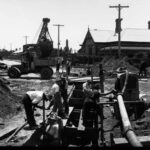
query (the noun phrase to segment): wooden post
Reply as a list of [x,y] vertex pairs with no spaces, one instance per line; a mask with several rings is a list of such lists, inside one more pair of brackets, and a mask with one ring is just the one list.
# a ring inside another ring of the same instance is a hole
[[104,72],[102,64],[99,64],[99,73],[100,83],[101,93],[104,93]]
[[45,99],[43,97],[43,126],[45,126]]
[[104,119],[103,115],[104,117],[103,110],[103,103],[101,106],[102,111],[100,112],[102,113],[100,117],[102,118],[100,118],[101,120],[101,137],[102,145],[105,145],[104,132],[104,125],[103,127],[104,123],[103,125],[104,121],[103,123]]
[[93,83],[93,70],[91,66],[91,79],[92,91],[94,86]]

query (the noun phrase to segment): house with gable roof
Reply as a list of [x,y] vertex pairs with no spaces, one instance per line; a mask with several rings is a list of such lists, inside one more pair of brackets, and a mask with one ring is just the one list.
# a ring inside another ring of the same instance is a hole
[[[115,33],[115,31],[109,30],[90,30],[88,27],[88,30],[83,42],[81,45],[81,49],[77,52],[81,55],[88,56],[98,56],[100,57],[104,55],[113,55],[113,56],[117,55],[118,51],[118,34]],[[138,53],[145,53],[150,55],[150,22],[148,22],[148,29],[147,29],[127,28],[122,30],[121,33],[121,55],[134,55]]]

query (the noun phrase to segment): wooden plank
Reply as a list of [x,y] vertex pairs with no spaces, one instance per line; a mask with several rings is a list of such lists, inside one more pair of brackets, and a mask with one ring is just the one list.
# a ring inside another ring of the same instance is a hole
[[83,124],[82,111],[82,110],[81,108],[79,121],[78,128],[78,130],[84,131],[85,130],[85,126],[84,128]]
[[[84,82],[88,80],[91,80],[91,77],[79,77],[81,78],[71,79],[69,80],[72,81],[80,81]],[[93,77],[93,81],[96,81],[94,80],[99,81],[99,77]]]
[[[67,126],[66,125],[68,119],[62,119],[63,123],[63,126]],[[69,117],[71,113],[72,112],[74,107],[69,107],[69,115],[68,113]]]
[[127,144],[129,142],[125,139],[127,138],[115,138],[113,139],[115,144]]
[[2,130],[1,130],[0,134],[0,138],[1,138],[6,135],[16,130],[18,126],[17,125],[12,127],[7,127]]
[[25,123],[18,128],[6,141],[6,143],[10,141],[19,131],[25,127],[28,123],[26,120]]
[[[126,138],[115,138],[113,139],[115,144],[128,144],[128,140],[127,142]],[[150,142],[150,136],[138,136],[137,139],[141,142]]]
[[11,130],[6,132],[0,136],[0,140],[2,140],[8,137],[14,133],[17,129],[17,127],[13,129],[11,129]]

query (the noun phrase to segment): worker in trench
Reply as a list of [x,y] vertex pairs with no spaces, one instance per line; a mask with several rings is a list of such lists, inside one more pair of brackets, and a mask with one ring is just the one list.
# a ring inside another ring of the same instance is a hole
[[34,109],[37,107],[42,109],[44,108],[43,107],[38,105],[41,101],[46,100],[44,101],[49,101],[49,104],[47,108],[45,108],[43,109],[47,109],[49,108],[51,96],[46,94],[42,91],[28,91],[23,97],[22,101],[24,106],[27,119],[28,125],[29,123],[29,128],[31,129],[35,129],[39,126],[36,123],[36,121],[34,117]]
[[95,85],[93,90],[91,87],[91,85],[90,80],[88,80],[84,83],[83,84],[83,91],[85,95],[85,99],[83,105],[83,124],[84,126],[88,126],[88,120],[90,111],[93,107],[94,111],[95,109],[98,115],[99,115],[101,119],[104,119],[104,116],[102,111],[103,111],[100,105],[96,104],[101,100],[99,98],[103,96],[109,95],[109,94],[113,93],[113,90],[109,92],[105,93],[101,93],[100,90],[100,85],[98,84]]
[[[47,94],[42,91],[30,91],[26,92],[26,93],[23,97],[22,101],[24,106],[27,119],[27,121],[29,125],[30,129],[33,129],[37,127],[37,125],[34,116],[34,109],[35,107],[43,109],[43,108],[43,107],[38,105],[42,100],[49,101],[49,103],[47,107],[45,108],[44,109],[49,110],[51,107],[52,105],[52,111],[50,112],[51,116],[56,115],[57,115],[64,119],[64,118],[68,118],[67,114],[68,114],[69,109],[67,103],[67,95],[66,91],[62,90],[64,93],[61,94],[61,89],[60,87],[62,83],[62,81],[60,77],[58,77],[54,82],[54,83],[51,88],[51,89]],[[65,102],[66,100],[65,106],[65,110],[63,107],[63,98],[64,96]],[[63,97],[61,96],[63,95]]]
[[69,110],[68,97],[68,91],[67,93],[68,89],[68,82],[67,77],[61,76],[61,82],[60,87],[61,95],[63,99],[64,108],[65,112],[65,116],[68,116]]
[[63,128],[62,119],[64,119],[68,118],[69,108],[67,100],[68,96],[67,94],[67,90],[68,86],[66,78],[62,76],[58,76],[54,82],[53,86],[52,84],[51,92],[50,92],[52,96],[52,102],[49,106],[50,108],[52,103],[52,106],[53,104],[52,110],[49,115],[50,115],[48,126],[46,128],[46,135],[45,142],[43,143],[44,145],[57,146],[57,147],[61,145],[61,138],[63,134],[61,129]]
[[[68,117],[68,115],[67,115],[69,111],[69,108],[67,102],[67,92],[66,94],[67,90],[66,92],[67,89],[65,85],[63,83],[62,85],[62,80],[60,76],[58,77],[57,77],[52,86],[51,90],[51,94],[53,98],[52,97],[53,105],[52,112],[49,113],[52,115],[57,115],[61,117],[63,119],[69,118]],[[64,107],[64,103],[65,105],[65,110]]]

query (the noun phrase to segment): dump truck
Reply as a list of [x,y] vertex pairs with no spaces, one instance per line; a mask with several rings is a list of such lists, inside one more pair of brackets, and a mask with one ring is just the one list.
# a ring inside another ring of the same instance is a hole
[[21,56],[21,65],[12,65],[8,70],[8,76],[11,78],[19,78],[21,75],[31,73],[40,73],[41,77],[41,79],[49,79],[51,78],[53,74],[53,70],[51,67],[54,63],[54,57],[51,57],[51,53],[53,49],[53,42],[49,33],[48,26],[49,21],[50,23],[50,19],[48,18],[43,18],[43,22],[41,30],[37,40],[36,44],[27,44],[23,45],[23,52]]

